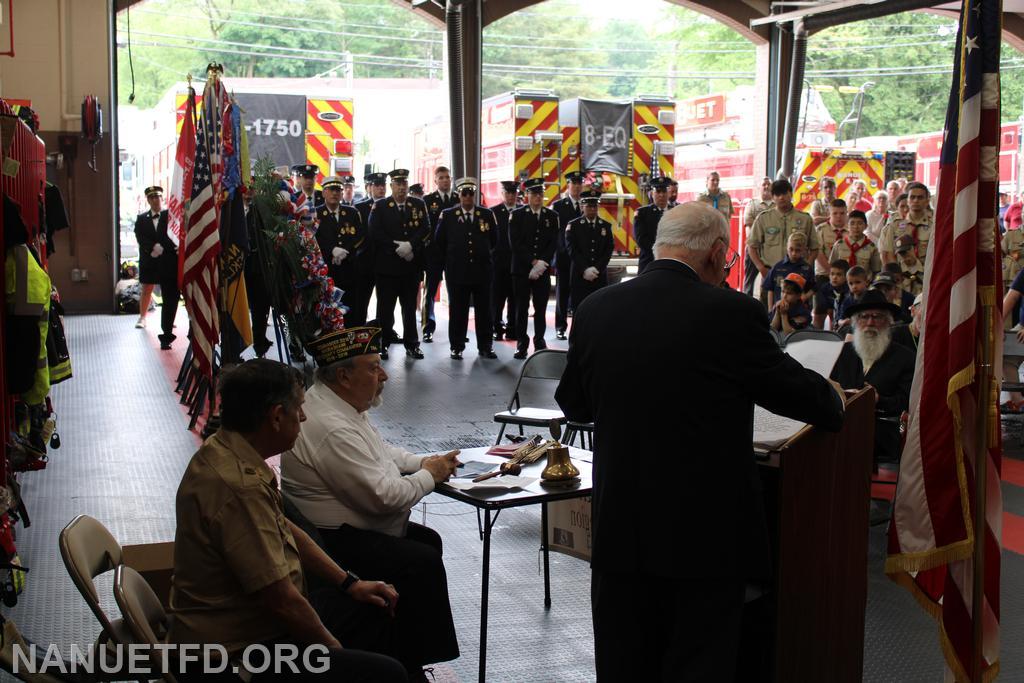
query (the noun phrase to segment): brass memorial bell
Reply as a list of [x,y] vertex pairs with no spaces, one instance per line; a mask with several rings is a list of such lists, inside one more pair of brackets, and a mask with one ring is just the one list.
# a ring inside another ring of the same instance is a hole
[[550,431],[554,442],[546,449],[548,461],[541,475],[542,483],[554,486],[571,486],[579,482],[579,471],[571,461],[568,447],[560,443],[561,427],[557,420],[551,420],[550,425]]

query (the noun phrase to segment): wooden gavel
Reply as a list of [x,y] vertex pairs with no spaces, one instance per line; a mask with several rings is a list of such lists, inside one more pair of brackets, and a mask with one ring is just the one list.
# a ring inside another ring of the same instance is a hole
[[522,470],[521,464],[514,462],[503,462],[500,466],[498,471],[486,473],[477,477],[472,480],[473,483],[478,483],[503,474],[514,475],[519,475]]

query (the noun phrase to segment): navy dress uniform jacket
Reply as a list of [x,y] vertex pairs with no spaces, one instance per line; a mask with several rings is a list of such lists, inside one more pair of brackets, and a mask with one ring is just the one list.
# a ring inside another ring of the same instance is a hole
[[510,245],[512,252],[512,274],[523,277],[530,275],[533,259],[539,259],[551,265],[556,252],[559,229],[559,218],[553,210],[541,207],[539,219],[527,205],[518,208],[511,213],[509,224]]
[[571,260],[571,275],[574,285],[577,279],[589,285],[593,284],[582,279],[583,272],[589,267],[596,267],[600,273],[598,282],[606,278],[606,272],[613,250],[613,237],[611,223],[595,217],[593,224],[581,217],[569,223],[564,232],[567,251]]
[[[771,568],[765,512],[752,446],[754,402],[778,414],[838,432],[843,423],[842,401],[828,381],[785,354],[771,336],[765,307],[759,301],[736,291],[704,284],[688,265],[662,258],[633,280],[594,292],[577,308],[570,336],[567,364],[554,397],[569,420],[595,423],[592,537],[592,567],[597,571],[628,574],[640,573],[679,579],[767,578]],[[636,334],[652,357],[674,358],[651,372],[609,371],[622,365],[623,339]],[[643,424],[630,425],[622,416],[643,414]],[[678,561],[680,546],[692,561]]]
[[656,238],[657,226],[665,210],[659,209],[654,203],[642,207],[635,213],[633,225],[633,234],[639,248],[639,255],[638,272],[642,273],[647,266],[654,260],[653,249]]
[[575,206],[569,197],[564,197],[552,203],[551,208],[558,214],[560,227],[555,259],[555,266],[566,273],[568,272],[569,262],[571,258],[568,252],[564,231],[570,222],[582,215],[578,200]]
[[492,211],[477,205],[470,216],[464,216],[462,207],[452,207],[442,211],[435,236],[436,245],[443,258],[445,275],[450,284],[489,284],[492,276],[492,258],[491,253],[495,246],[497,238],[497,228]]
[[511,271],[512,252],[509,237],[509,220],[511,212],[503,202],[490,208],[496,224],[496,241],[492,256],[494,272],[508,275]]
[[[176,282],[178,261],[177,251],[168,234],[168,210],[161,210],[155,228],[150,211],[137,215],[134,231],[139,245],[139,279],[142,284],[161,284],[172,280]],[[163,252],[158,258],[150,255],[156,243],[162,244]]]
[[[369,217],[369,235],[374,247],[374,272],[394,276],[419,275],[424,269],[424,250],[432,237],[432,230],[424,203],[420,199],[409,197],[405,201],[404,216],[393,197],[389,196],[375,202]],[[395,252],[395,241],[410,241],[414,256],[411,261],[406,261]]]
[[[316,238],[329,272],[338,287],[347,292],[352,291],[359,281],[358,262],[362,255],[367,242],[366,235],[359,212],[353,206],[339,205],[337,219],[325,204],[317,208],[316,217],[318,224]],[[332,249],[339,246],[349,252],[345,260],[339,265],[333,265]]]

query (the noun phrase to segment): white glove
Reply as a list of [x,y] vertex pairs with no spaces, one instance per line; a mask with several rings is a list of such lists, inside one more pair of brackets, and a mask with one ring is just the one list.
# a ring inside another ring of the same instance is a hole
[[596,280],[599,276],[599,270],[595,267],[591,266],[586,269],[583,273],[583,278],[588,281],[592,281]]
[[529,273],[527,277],[531,280],[537,280],[543,272],[543,267],[539,261],[534,264]]
[[395,251],[397,255],[407,261],[411,261],[413,257],[412,247],[410,242],[406,241],[393,241],[397,245]]
[[153,248],[151,252],[151,257],[156,258],[162,255],[164,251],[163,245],[156,243]]
[[332,261],[334,265],[340,265],[345,258],[349,255],[349,252],[343,248],[337,246],[332,249]]

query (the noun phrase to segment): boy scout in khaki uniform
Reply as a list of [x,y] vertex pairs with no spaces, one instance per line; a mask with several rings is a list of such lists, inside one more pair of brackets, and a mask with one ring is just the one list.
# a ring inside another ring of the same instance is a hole
[[903,276],[902,285],[903,289],[915,296],[919,295],[923,291],[924,265],[922,261],[917,258],[915,248],[916,244],[912,237],[906,236],[896,239],[895,248]]
[[878,246],[882,254],[884,263],[896,262],[895,239],[909,235],[916,242],[915,253],[920,261],[924,264],[934,224],[934,218],[928,206],[929,192],[926,186],[918,182],[911,182],[906,188],[910,210],[905,219],[896,214],[887,224],[882,231]]
[[861,266],[873,276],[883,269],[877,247],[864,235],[867,224],[866,217],[863,211],[851,211],[848,218],[848,232],[835,242],[830,253],[829,261],[833,262],[838,259],[846,260],[851,266]]
[[1024,233],[1021,229],[1007,230],[1001,241],[1001,248],[1003,256],[1002,268],[1004,285],[1008,288],[1024,264],[1024,258],[1021,257],[1024,250]]
[[[821,244],[810,215],[794,208],[792,202],[792,186],[787,180],[776,180],[772,186],[772,194],[775,205],[760,214],[754,222],[747,244],[747,252],[756,267],[761,273],[762,277],[766,276],[771,267],[785,257],[789,236],[796,232],[801,232],[807,237],[808,261],[813,262],[817,257]],[[766,301],[766,294],[762,294],[762,299]]]

